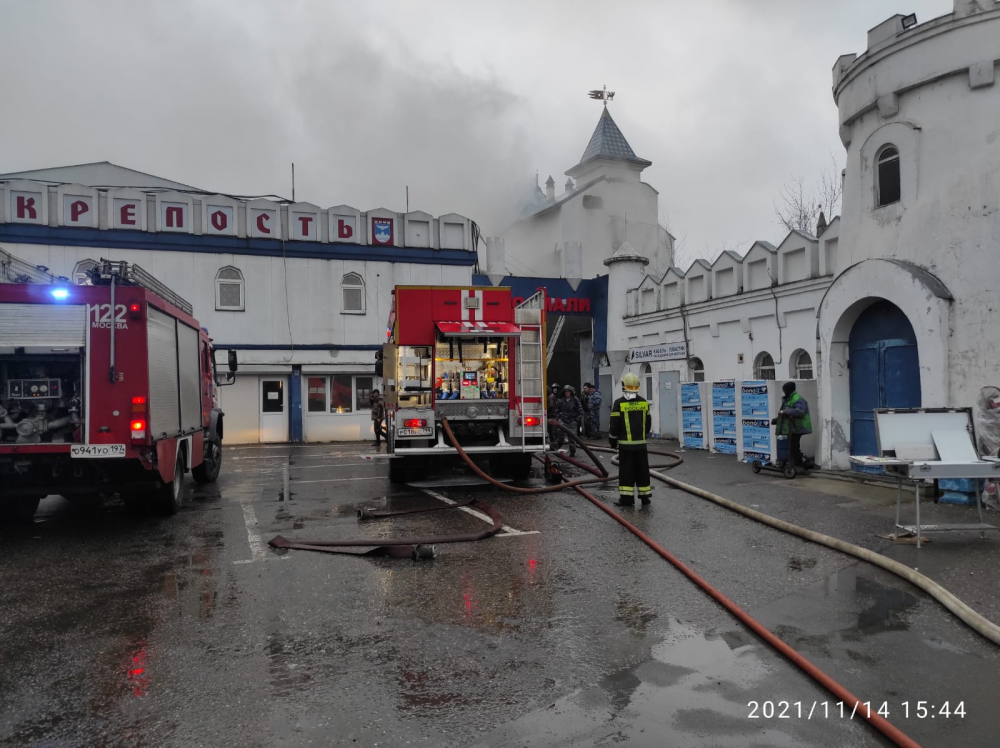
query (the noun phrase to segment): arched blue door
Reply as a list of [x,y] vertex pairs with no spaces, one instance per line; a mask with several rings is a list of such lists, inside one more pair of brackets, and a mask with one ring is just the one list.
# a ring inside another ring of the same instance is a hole
[[[879,301],[865,310],[854,324],[849,339],[850,403],[851,415],[851,455],[875,455],[878,451],[873,412],[877,408],[896,408],[921,407],[921,396],[917,342],[912,326],[902,311],[888,301]],[[855,469],[864,472],[881,472],[881,468],[869,469]]]

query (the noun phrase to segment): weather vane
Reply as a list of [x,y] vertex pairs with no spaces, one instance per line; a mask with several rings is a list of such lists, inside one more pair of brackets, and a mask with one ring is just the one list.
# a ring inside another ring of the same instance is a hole
[[615,93],[614,91],[608,91],[606,85],[605,85],[602,90],[591,90],[589,93],[589,97],[596,100],[602,100],[604,103],[605,108],[608,101],[613,100]]

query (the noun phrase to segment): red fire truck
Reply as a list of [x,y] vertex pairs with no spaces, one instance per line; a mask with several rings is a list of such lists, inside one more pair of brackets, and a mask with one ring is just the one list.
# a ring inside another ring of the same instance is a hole
[[[223,414],[218,405],[218,386],[234,381],[232,373],[218,379],[210,337],[192,316],[192,306],[136,265],[102,260],[91,274],[90,285],[73,285],[0,251],[0,511],[9,518],[30,520],[43,496],[58,493],[71,500],[93,502],[110,493],[118,493],[129,506],[173,514],[183,502],[183,477],[188,470],[199,483],[216,481],[222,462]],[[229,370],[236,371],[235,351],[230,351]]]
[[440,422],[446,418],[461,447],[472,456],[489,457],[491,471],[521,479],[530,472],[532,453],[544,450],[546,434],[544,289],[514,308],[510,288],[396,286],[387,331],[388,341],[384,346],[376,369],[383,375],[387,412],[387,439],[391,482],[404,482],[433,467],[440,457],[454,462],[458,453],[446,438]]

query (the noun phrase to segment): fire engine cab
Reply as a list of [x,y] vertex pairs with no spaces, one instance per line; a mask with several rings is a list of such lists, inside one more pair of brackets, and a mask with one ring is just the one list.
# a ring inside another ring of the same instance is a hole
[[544,451],[546,434],[544,289],[514,308],[510,288],[396,286],[387,329],[388,342],[384,346],[375,370],[383,377],[387,415],[386,431],[392,483],[408,481],[434,465],[436,458],[458,459],[457,450],[450,444],[441,426],[445,418],[463,450],[472,456],[488,457],[492,472],[519,478],[528,477],[533,452]]

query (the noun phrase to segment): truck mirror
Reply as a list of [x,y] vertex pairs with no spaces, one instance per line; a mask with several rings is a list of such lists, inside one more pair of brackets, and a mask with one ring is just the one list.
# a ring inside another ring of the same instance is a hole
[[237,352],[232,349],[228,349],[228,368],[230,372],[235,373],[238,369]]

